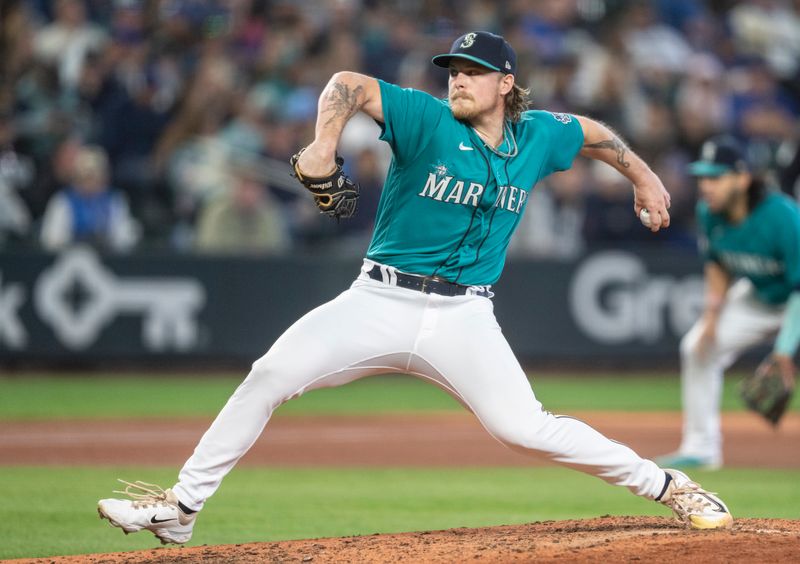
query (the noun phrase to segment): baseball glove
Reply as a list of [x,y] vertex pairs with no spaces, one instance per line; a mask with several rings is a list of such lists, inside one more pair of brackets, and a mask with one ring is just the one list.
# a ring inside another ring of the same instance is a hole
[[353,182],[343,171],[343,158],[337,154],[335,161],[336,165],[334,171],[328,176],[319,178],[309,177],[302,174],[297,165],[300,156],[305,149],[301,150],[290,158],[290,163],[294,171],[293,175],[307,189],[312,193],[315,203],[322,214],[338,219],[348,219],[356,214],[359,195],[359,185]]
[[739,389],[740,396],[747,407],[763,417],[774,426],[778,425],[788,406],[792,397],[794,388],[793,381],[787,377],[777,361],[770,355],[760,363],[754,373],[747,376],[740,382]]

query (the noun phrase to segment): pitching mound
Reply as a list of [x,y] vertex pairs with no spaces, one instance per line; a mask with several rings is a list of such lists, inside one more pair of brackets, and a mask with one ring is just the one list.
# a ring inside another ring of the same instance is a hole
[[607,517],[589,520],[549,521],[524,525],[366,536],[190,548],[164,548],[145,551],[25,560],[17,562],[62,564],[67,563],[184,563],[235,562],[239,563],[290,562],[334,563],[357,562],[519,562],[586,561],[607,562],[636,561],[768,562],[772,564],[797,562],[797,549],[800,544],[800,521],[749,519],[738,520],[731,530],[693,531],[680,528],[671,519],[654,517]]

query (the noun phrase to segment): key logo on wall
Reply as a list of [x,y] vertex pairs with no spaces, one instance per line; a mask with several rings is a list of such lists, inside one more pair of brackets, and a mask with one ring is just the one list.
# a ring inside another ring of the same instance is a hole
[[[58,256],[55,262],[40,274],[33,289],[33,304],[40,319],[49,326],[62,344],[71,350],[83,350],[93,346],[102,331],[120,315],[134,315],[142,317],[142,343],[147,349],[155,351],[184,351],[193,349],[198,343],[198,327],[197,316],[205,305],[206,294],[201,282],[191,278],[171,278],[159,276],[124,277],[118,276],[103,264],[95,253],[87,248],[74,248]],[[0,314],[3,320],[0,341],[11,349],[20,349],[27,344],[27,335],[17,313],[25,300],[25,289],[18,284],[11,284],[0,288]]]

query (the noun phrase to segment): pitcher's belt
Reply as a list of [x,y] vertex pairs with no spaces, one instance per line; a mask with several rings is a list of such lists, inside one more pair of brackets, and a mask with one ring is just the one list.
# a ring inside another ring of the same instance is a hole
[[[447,296],[459,296],[469,294],[467,293],[485,297],[490,297],[490,293],[487,288],[478,286],[470,286],[454,283],[438,277],[422,276],[393,271],[392,281],[396,286],[422,292],[428,294],[435,294]],[[384,281],[384,277],[382,273],[380,265],[375,265],[365,273],[372,279],[378,281]]]

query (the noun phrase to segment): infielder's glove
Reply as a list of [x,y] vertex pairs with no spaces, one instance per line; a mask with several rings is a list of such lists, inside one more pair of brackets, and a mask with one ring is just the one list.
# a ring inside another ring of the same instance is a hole
[[321,213],[337,219],[348,219],[356,214],[359,195],[359,185],[353,182],[343,171],[343,158],[337,155],[335,161],[336,165],[335,169],[330,175],[320,178],[309,177],[302,174],[297,165],[300,156],[305,149],[301,150],[290,158],[290,163],[294,171],[293,175],[312,193],[315,202]]
[[740,396],[748,408],[762,416],[774,426],[778,425],[790,402],[793,394],[794,386],[793,378],[784,374],[784,370],[771,354],[762,361],[753,374],[748,375],[740,382],[739,389]]

